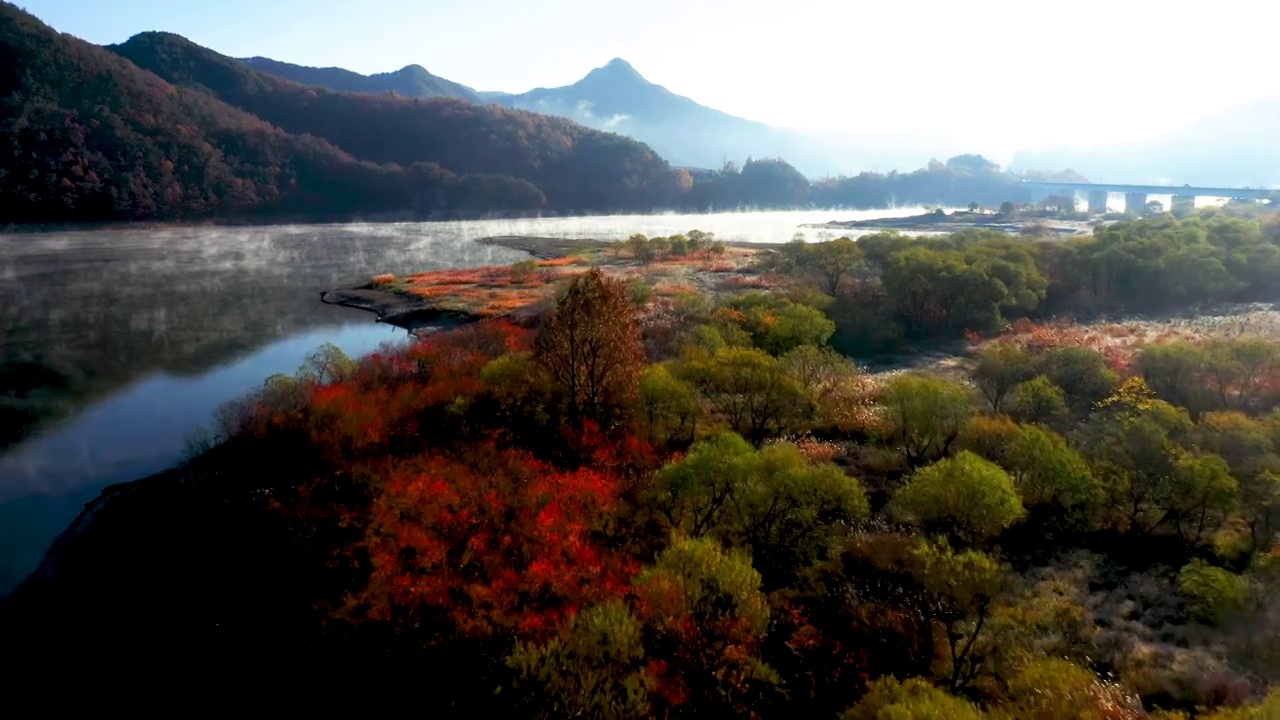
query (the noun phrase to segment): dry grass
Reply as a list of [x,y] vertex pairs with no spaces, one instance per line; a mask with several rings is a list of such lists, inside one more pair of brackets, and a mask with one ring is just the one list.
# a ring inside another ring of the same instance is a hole
[[624,257],[597,256],[590,259],[575,256],[536,261],[537,272],[513,272],[511,266],[493,266],[428,272],[411,275],[399,281],[396,287],[402,292],[420,299],[431,308],[458,311],[486,317],[508,314],[530,308],[549,299],[559,284],[586,271],[588,264],[594,262],[607,274],[624,279],[640,279],[653,288],[654,297],[667,298],[686,293],[711,294],[772,286],[767,278],[749,273],[747,269],[755,250],[733,247],[722,256],[713,259],[702,255],[671,258],[640,266]]

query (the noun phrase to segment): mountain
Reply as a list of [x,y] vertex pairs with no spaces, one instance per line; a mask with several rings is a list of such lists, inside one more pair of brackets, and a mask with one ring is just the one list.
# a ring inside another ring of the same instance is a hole
[[1188,129],[1142,143],[1084,151],[1059,148],[1018,154],[1012,163],[1018,167],[1073,167],[1091,177],[1095,182],[1181,184],[1239,187],[1280,187],[1280,97],[1234,108],[1202,120]]
[[393,93],[410,98],[456,97],[473,102],[483,102],[480,95],[469,87],[435,76],[419,65],[410,65],[393,72],[364,75],[336,67],[318,68],[296,65],[262,57],[255,57],[241,60],[254,69],[303,84],[324,87],[332,90],[373,94]]
[[604,66],[593,70],[575,84],[556,88],[540,88],[521,94],[481,93],[484,97],[505,106],[565,117],[593,128],[625,134],[648,144],[674,165],[695,168],[718,169],[728,160],[741,164],[748,157],[783,157],[810,177],[842,171],[844,163],[832,159],[822,147],[797,133],[737,117],[704,106],[648,81],[623,59],[614,59]]
[[379,164],[410,167],[417,163],[432,163],[456,174],[516,178],[537,185],[553,208],[573,210],[647,209],[659,205],[675,187],[676,176],[665,161],[643,144],[621,136],[589,129],[569,120],[451,98],[422,99],[340,92],[298,83],[255,70],[247,64],[195,44],[176,34],[147,32],[108,49],[177,86],[205,92],[288,132],[321,137],[358,159]]
[[0,154],[7,159],[0,167],[0,223],[87,221],[277,215],[330,216],[343,213],[389,211],[410,202],[415,192],[444,189],[458,179],[436,168],[384,168],[360,162],[322,139],[290,134],[205,94],[176,87],[101,48],[57,32],[7,2],[0,2]]

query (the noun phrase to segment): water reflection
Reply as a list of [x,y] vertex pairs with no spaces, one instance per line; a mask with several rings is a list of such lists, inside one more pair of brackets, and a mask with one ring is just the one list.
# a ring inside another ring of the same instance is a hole
[[[500,221],[233,228],[203,227],[0,235],[0,595],[32,569],[49,543],[104,486],[165,469],[181,456],[187,436],[209,421],[213,408],[259,384],[268,374],[294,371],[307,353],[328,340],[357,355],[390,338],[393,329],[372,323],[371,315],[319,303],[321,291],[366,280],[373,275],[516,262],[522,253],[472,242],[484,236],[513,235],[622,239],[637,231],[656,236],[702,228],[730,241],[786,242],[801,224],[910,214],[904,211],[751,213],[627,216]],[[823,239],[823,231],[806,230],[810,239]]]

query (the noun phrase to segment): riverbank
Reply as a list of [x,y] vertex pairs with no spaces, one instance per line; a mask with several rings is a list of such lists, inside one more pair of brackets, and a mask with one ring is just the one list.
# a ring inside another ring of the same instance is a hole
[[973,228],[994,230],[1014,235],[1027,234],[1031,232],[1061,236],[1082,236],[1091,234],[1098,221],[1061,220],[1052,218],[1026,217],[1014,215],[975,213],[964,211],[956,211],[949,214],[935,212],[899,218],[847,221],[833,221],[826,223],[805,225],[801,227],[816,229],[901,230],[917,233],[947,233]]
[[365,284],[322,292],[320,301],[375,313],[378,321],[406,329],[411,333],[488,318],[505,317],[521,320],[535,316],[550,304],[559,285],[593,267],[629,282],[636,297],[674,297],[687,293],[706,297],[754,287],[767,287],[770,281],[751,266],[751,260],[761,250],[776,248],[776,244],[724,243],[719,253],[707,249],[683,255],[666,254],[644,261],[634,256],[624,244],[599,239],[499,236],[480,239],[479,244],[494,245],[524,252],[532,258],[509,265],[433,271],[404,276],[376,275]]

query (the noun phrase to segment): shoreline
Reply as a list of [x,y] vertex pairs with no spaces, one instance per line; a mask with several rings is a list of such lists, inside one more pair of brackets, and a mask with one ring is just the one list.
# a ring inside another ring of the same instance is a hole
[[551,298],[555,284],[594,266],[611,275],[657,283],[652,290],[660,295],[685,289],[714,294],[723,290],[722,283],[745,272],[745,263],[758,252],[783,247],[777,243],[725,242],[725,253],[714,257],[710,252],[643,262],[612,249],[623,247],[623,243],[590,238],[555,238],[531,236],[491,236],[474,241],[480,244],[498,246],[522,252],[531,258],[511,266],[486,266],[461,270],[432,271],[401,277],[379,276],[359,285],[336,288],[319,293],[321,302],[375,313],[378,322],[396,325],[412,334],[497,317],[525,320]]
[[910,216],[872,220],[833,221],[822,223],[801,225],[806,229],[824,229],[901,230],[918,232],[947,233],[968,229],[989,229],[1017,235],[1030,228],[1040,228],[1057,236],[1084,236],[1092,234],[1096,221],[1064,220],[1053,218],[1025,217],[955,211],[947,215],[932,213]]

